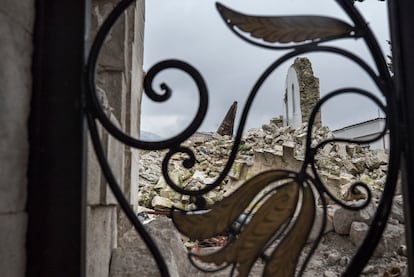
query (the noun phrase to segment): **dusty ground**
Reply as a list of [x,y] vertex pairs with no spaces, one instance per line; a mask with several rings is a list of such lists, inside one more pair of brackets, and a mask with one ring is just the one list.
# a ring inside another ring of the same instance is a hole
[[[303,276],[308,277],[320,277],[318,276],[334,277],[339,276],[343,273],[356,251],[356,247],[352,244],[347,236],[342,236],[330,231],[323,237],[321,242],[314,255],[309,263]],[[384,276],[388,277],[395,276],[405,276],[404,273],[406,269],[407,259],[400,251],[390,251],[379,257],[372,257],[360,276]],[[211,276],[220,277],[229,276],[230,270],[224,270],[222,271],[208,274],[198,273],[194,276],[203,277]],[[263,269],[263,263],[258,261],[252,270],[249,276],[260,276]],[[304,254],[306,255],[310,249],[310,245],[307,245],[304,250]],[[213,248],[209,249],[205,248],[203,252],[213,251]],[[304,260],[302,256],[300,260]]]
[[[330,232],[323,237],[322,241],[310,263],[308,266],[304,276],[340,276],[344,271],[353,255],[355,254],[356,248],[350,241],[347,236],[342,236],[332,232]],[[404,272],[406,264],[406,259],[407,258],[393,251],[391,252],[386,252],[382,257],[372,257],[362,273],[362,276],[382,276],[388,272],[395,271],[394,267],[399,268],[400,273]],[[386,276],[392,276],[394,275],[384,275]],[[395,276],[402,276],[401,274]]]

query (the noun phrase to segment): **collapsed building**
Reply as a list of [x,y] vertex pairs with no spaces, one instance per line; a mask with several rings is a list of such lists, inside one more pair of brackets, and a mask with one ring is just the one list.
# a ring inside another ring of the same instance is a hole
[[[313,108],[320,98],[319,85],[319,79],[314,76],[310,61],[306,58],[297,58],[287,72],[285,95],[285,115],[271,120],[260,128],[252,129],[245,133],[239,146],[238,155],[229,174],[218,188],[204,196],[208,204],[212,204],[220,200],[244,182],[260,172],[270,169],[288,169],[298,171],[304,158],[307,129],[307,120]],[[347,190],[353,182],[362,181],[368,185],[374,190],[381,190],[386,178],[388,156],[385,150],[376,150],[356,144],[332,143],[326,145],[320,150],[315,158],[316,164],[321,178],[336,197],[347,200]],[[178,154],[174,156],[170,165],[170,175],[173,181],[182,188],[196,190],[214,182],[224,168],[234,143],[232,136],[237,103],[235,102],[230,108],[217,133],[213,134],[196,134],[185,143],[194,151],[196,158],[196,165],[189,171],[182,166],[182,161],[188,157],[184,154]],[[140,205],[150,208],[162,209],[174,206],[184,209],[195,209],[194,199],[186,195],[182,195],[172,190],[166,183],[161,173],[161,165],[163,157],[163,151],[149,152],[142,151],[141,155],[140,174]],[[312,146],[316,145],[324,140],[333,138],[334,134],[328,128],[322,126],[320,111],[318,112],[312,132]]]
[[[354,211],[343,208],[328,200],[326,222],[324,230],[327,240],[323,240],[307,270],[307,276],[323,276],[321,270],[333,272],[332,276],[336,276],[344,270],[355,251],[355,247],[359,246],[366,236],[375,213],[377,200],[381,195],[386,178],[388,155],[384,150],[376,150],[354,144],[331,143],[324,146],[318,153],[316,159],[316,166],[321,179],[334,196],[350,205],[358,205],[365,201],[367,196],[364,191],[354,191],[350,189],[351,184],[361,181],[367,184],[373,195],[373,200],[364,210]],[[305,150],[304,139],[307,129],[306,123],[295,129],[289,126],[277,126],[278,118],[259,128],[249,130],[243,137],[239,148],[239,152],[230,172],[220,186],[204,195],[208,207],[228,196],[243,183],[258,173],[268,169],[288,169],[299,171]],[[185,189],[200,189],[213,182],[222,171],[226,163],[234,142],[233,137],[214,134],[210,136],[197,136],[187,141],[185,145],[193,150],[197,161],[194,167],[188,171],[181,164],[187,157],[186,153],[174,155],[170,164],[169,175],[176,185]],[[166,183],[161,173],[161,164],[166,152],[159,151],[141,152],[140,177],[141,177],[139,203],[147,213],[166,214],[173,206],[186,210],[197,210],[196,199],[177,193]],[[388,225],[372,260],[373,265],[367,267],[368,276],[379,276],[391,266],[397,266],[398,272],[403,271],[406,266],[406,245],[404,239],[404,219],[402,205],[402,195],[398,194],[395,198]],[[201,254],[215,251],[226,244],[226,238],[219,237],[204,241],[189,241],[185,238],[181,238],[189,251],[196,251]],[[317,198],[316,213],[312,230],[308,238],[308,243],[314,242],[322,225],[324,213],[320,202]],[[332,132],[325,127],[314,128],[312,135],[312,144],[334,137]],[[184,268],[188,261],[183,261],[180,268]],[[228,276],[228,272],[224,271],[220,276]],[[171,225],[170,230],[176,230]],[[188,273],[192,269],[189,265]],[[343,252],[345,246],[348,250]]]
[[[303,57],[299,57],[295,59],[293,64],[289,67],[286,78],[284,98],[284,115],[283,120],[284,126],[291,126],[294,128],[299,128],[301,124],[307,122],[314,106],[316,105],[320,98],[319,79],[314,75],[311,63],[308,58]],[[321,114],[317,113],[314,125],[321,126]]]
[[[372,192],[373,199],[365,209],[358,211],[348,210],[327,199],[327,212],[324,233],[329,237],[328,242],[322,240],[320,248],[307,269],[309,276],[322,274],[320,270],[327,269],[323,276],[335,276],[346,267],[352,255],[352,251],[338,253],[334,248],[340,244],[351,249],[360,245],[367,233],[376,209],[377,199],[381,196],[388,168],[388,155],[385,149],[372,149],[366,145],[342,143],[328,143],[318,150],[315,159],[315,166],[322,181],[333,196],[350,205],[358,205],[367,198],[366,191],[349,189],[353,183],[364,182]],[[319,81],[313,74],[309,59],[299,57],[292,66],[288,74],[285,98],[285,116],[271,119],[269,123],[247,131],[243,136],[240,143],[237,156],[228,175],[218,187],[203,196],[207,204],[207,208],[226,197],[252,177],[261,172],[271,169],[288,169],[298,172],[304,160],[306,139],[308,129],[307,118],[319,98]],[[235,108],[234,104],[225,119],[226,134],[197,133],[184,144],[195,153],[196,163],[192,169],[183,168],[183,161],[188,158],[187,154],[177,152],[169,162],[169,175],[172,181],[181,188],[188,190],[198,190],[214,182],[224,169],[234,143],[232,135],[232,124],[229,115],[234,119]],[[139,204],[142,210],[157,214],[175,207],[185,210],[197,210],[196,199],[176,192],[166,183],[160,168],[167,151],[140,151],[140,186]],[[397,191],[388,225],[372,260],[374,264],[367,267],[366,273],[377,275],[388,270],[391,264],[398,267],[398,272],[402,272],[406,266],[406,248],[404,238],[404,219],[402,209],[402,195]],[[335,133],[322,125],[320,112],[312,129],[311,145],[314,146],[325,140],[333,138]],[[316,214],[308,242],[314,242],[322,225],[324,214],[320,199],[316,199]],[[181,238],[188,249],[200,253],[210,253],[211,241],[207,241],[207,249],[199,248],[204,242],[191,242]],[[212,241],[222,247],[226,240],[220,237]],[[185,268],[186,261],[182,261],[180,268]],[[298,109],[300,113],[289,113]],[[292,99],[296,106],[294,110],[292,104]]]
[[[249,130],[244,136],[239,147],[239,153],[228,176],[218,188],[208,193],[205,197],[209,205],[219,201],[245,181],[260,172],[270,169],[282,169],[299,170],[304,156],[307,124],[303,124],[300,128],[295,129],[289,126],[279,127],[271,121],[260,128]],[[370,186],[374,190],[380,191],[385,181],[387,168],[388,156],[384,150],[374,150],[354,144],[333,143],[325,145],[317,155],[316,164],[322,179],[337,197],[343,198],[351,184],[357,181],[362,181]],[[190,139],[185,145],[194,150],[197,161],[195,167],[190,170],[186,169],[182,166],[182,161],[187,158],[186,154],[178,154],[173,157],[169,174],[174,182],[184,189],[200,189],[206,185],[211,183],[218,177],[225,165],[234,142],[231,137],[215,134],[211,137],[199,137],[194,141]],[[185,209],[194,209],[195,205],[188,196],[179,194],[167,185],[161,173],[161,164],[165,153],[161,151],[142,151],[140,165],[140,205],[150,208],[161,209],[169,208],[173,206]],[[312,143],[316,144],[334,136],[326,126],[314,129]]]

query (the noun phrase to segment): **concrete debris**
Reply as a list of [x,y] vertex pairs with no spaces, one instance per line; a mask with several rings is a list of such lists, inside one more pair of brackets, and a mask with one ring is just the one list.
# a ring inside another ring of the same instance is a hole
[[172,208],[173,205],[171,200],[167,198],[159,196],[155,196],[152,200],[151,204],[153,208],[157,210],[167,208]]
[[350,234],[349,232],[351,242],[355,245],[357,246],[361,246],[360,245],[364,239],[368,230],[369,230],[369,226],[365,223],[361,222],[356,222],[356,221],[352,223],[350,227]]
[[407,276],[401,269],[399,265],[394,265],[386,270],[383,275],[385,277],[400,277]]
[[[307,124],[303,124],[300,128],[295,129],[289,126],[281,127],[272,120],[261,128],[251,129],[245,133],[238,148],[238,156],[228,176],[219,187],[210,194],[205,196],[207,203],[212,204],[220,200],[244,182],[259,172],[270,169],[284,169],[299,170],[305,155],[305,148],[307,129]],[[381,150],[374,150],[356,145],[352,145],[337,143],[331,143],[323,146],[318,152],[315,158],[316,166],[322,179],[334,195],[338,198],[345,201],[357,200],[366,198],[365,192],[357,188],[351,191],[345,191],[352,183],[361,181],[366,183],[373,190],[381,190],[386,178],[387,153]],[[189,170],[185,169],[181,162],[188,158],[186,154],[178,153],[174,155],[170,163],[170,178],[181,188],[192,190],[200,189],[213,182],[222,171],[233,146],[234,140],[229,136],[216,134],[197,134],[184,144],[195,152],[196,161],[195,166]],[[172,190],[166,183],[161,173],[161,164],[165,151],[140,151],[140,189],[139,204],[153,209],[152,200],[156,195],[172,200],[172,205],[186,209],[193,207],[195,199],[184,197]],[[312,135],[312,146],[315,146],[322,141],[334,137],[327,127],[314,127]],[[169,208],[170,203],[166,201],[157,201],[158,208],[162,208],[163,202],[167,205],[163,208]]]
[[[373,150],[366,147],[354,144],[328,143],[319,148],[315,157],[315,166],[322,181],[337,200],[352,206],[358,206],[367,200],[367,191],[361,186],[351,186],[355,183],[364,182],[372,192],[373,199],[365,209],[356,211],[343,208],[324,194],[324,199],[327,204],[326,225],[323,232],[325,236],[333,233],[345,238],[355,247],[360,245],[364,239],[376,212],[378,199],[382,194],[382,190],[386,179],[388,156],[384,150]],[[296,129],[281,126],[280,121],[275,119],[259,128],[249,130],[244,135],[238,148],[238,155],[228,175],[217,188],[203,196],[208,207],[228,196],[243,183],[260,172],[271,169],[288,169],[296,171],[300,169],[305,156],[306,147],[307,123]],[[233,147],[234,141],[231,136],[206,133],[197,133],[183,145],[193,150],[195,157],[195,166],[187,170],[182,163],[189,158],[187,154],[176,153],[169,162],[169,177],[178,187],[188,190],[199,190],[214,182],[226,165],[230,153]],[[161,172],[161,164],[167,151],[141,151],[139,168],[140,172],[139,205],[156,210],[166,210],[175,207],[186,210],[197,209],[195,197],[179,194],[169,186]],[[406,258],[406,248],[404,238],[404,219],[401,195],[396,195],[394,201],[388,226],[383,237],[376,250],[374,256],[379,257],[391,251],[400,259]],[[347,266],[352,255],[343,255],[331,249],[320,262],[339,269]],[[324,215],[320,199],[316,199],[317,210],[314,225],[308,240],[310,244],[315,241],[321,229]],[[311,143],[313,147],[325,140],[333,137],[332,132],[326,127],[315,126],[313,130]],[[380,274],[378,266],[364,269],[364,275]],[[327,276],[336,276],[338,271],[328,270],[320,274]],[[185,245],[193,245],[188,240]]]
[[403,203],[403,199],[402,195],[396,195],[393,200],[393,204],[391,212],[391,218],[392,218],[396,219],[398,223],[400,223],[404,224],[405,221],[404,220]]
[[[131,229],[121,238],[121,242],[124,241],[121,247],[114,249],[111,260],[110,273],[110,277],[141,276],[159,276],[159,271],[151,254],[146,245],[139,236],[135,229]],[[157,217],[155,220],[145,225],[146,228],[159,247],[162,254],[167,264],[168,269],[171,276],[196,276],[196,269],[190,263],[187,257],[187,250],[183,245],[181,236],[174,226],[170,219],[163,217]]]
[[334,251],[332,252],[334,253],[330,253],[327,258],[327,264],[331,266],[336,264],[340,261],[341,257],[341,256],[338,252]]
[[337,277],[339,276],[338,273],[337,273],[330,271],[325,271],[323,276],[326,277]]
[[[323,215],[323,210],[321,207],[317,207],[316,213],[315,216],[314,224],[310,234],[308,238],[308,242],[312,242],[316,240],[319,234],[322,227],[323,219],[324,213]],[[324,233],[332,232],[334,230],[333,225],[332,218],[328,216],[326,218],[326,224],[325,228],[323,232]]]
[[338,207],[334,212],[333,217],[333,224],[335,232],[342,235],[348,235],[352,224],[355,220],[356,212],[342,207]]

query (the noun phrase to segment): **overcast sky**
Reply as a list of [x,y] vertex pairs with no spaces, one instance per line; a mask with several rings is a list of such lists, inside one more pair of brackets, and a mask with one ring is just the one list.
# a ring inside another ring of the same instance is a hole
[[[234,101],[238,101],[238,118],[253,86],[265,69],[286,51],[264,49],[250,45],[233,34],[224,23],[215,7],[215,1],[207,0],[146,0],[146,14],[144,60],[144,70],[148,71],[155,63],[168,59],[178,59],[190,63],[202,74],[209,90],[209,111],[199,131],[216,131],[228,109]],[[166,137],[174,135],[183,130],[192,120],[198,106],[198,93],[192,80],[182,72],[168,69],[155,80],[160,83],[165,81],[173,90],[172,99],[163,103],[154,103],[143,95],[141,129]],[[263,15],[301,15],[306,14],[332,16],[350,22],[346,15],[333,0],[223,0],[218,1],[235,10],[246,14]],[[351,62],[337,55],[316,53],[305,55],[311,60],[315,76],[320,79],[321,97],[334,89],[356,86],[370,90],[375,94],[380,95],[367,75]],[[294,60],[289,60],[268,78],[254,101],[245,130],[261,126],[272,118],[283,114],[283,95],[287,70]],[[340,128],[350,124],[378,117],[378,108],[368,100],[357,96],[349,97],[342,96],[326,104],[322,110],[322,122],[332,129]],[[387,42],[389,38],[386,2],[369,0],[356,4],[373,30],[385,54],[390,54]],[[327,43],[352,51],[372,65],[370,54],[362,41],[348,39]]]

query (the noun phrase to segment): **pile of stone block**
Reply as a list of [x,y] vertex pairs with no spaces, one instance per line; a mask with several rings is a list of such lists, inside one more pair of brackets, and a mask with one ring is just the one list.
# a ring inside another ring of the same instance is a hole
[[[360,186],[353,190],[351,185],[356,182],[364,182],[372,192],[373,198],[367,207],[361,210],[355,211],[344,208],[325,195],[321,196],[326,200],[326,225],[323,231],[324,235],[314,258],[310,263],[306,272],[322,276],[337,276],[349,263],[356,250],[365,238],[377,210],[378,199],[382,196],[382,190],[385,182],[388,164],[388,154],[383,150],[377,150],[356,144],[332,143],[325,145],[318,150],[315,158],[316,168],[321,179],[334,196],[347,205],[352,206],[360,205],[367,200],[366,192]],[[221,200],[250,178],[262,171],[272,169],[289,169],[299,172],[304,159],[307,127],[306,123],[299,128],[281,127],[272,121],[259,128],[250,130],[245,133],[238,148],[238,155],[228,175],[220,186],[204,196],[208,205]],[[188,156],[179,152],[173,156],[169,164],[169,176],[179,187],[187,189],[199,189],[214,181],[224,168],[234,143],[231,137],[205,133],[195,135],[184,144],[195,152],[196,162],[193,168],[185,169],[182,163]],[[196,208],[194,199],[176,192],[166,184],[161,172],[161,163],[167,151],[141,151],[140,156],[140,205],[155,210],[167,210],[173,206],[188,210]],[[363,275],[376,276],[396,264],[401,272],[406,268],[407,252],[404,237],[404,223],[402,195],[398,194],[394,198],[394,202],[388,224],[376,250],[371,264],[364,269]],[[323,210],[321,198],[317,196],[316,209],[314,224],[308,239],[308,248],[316,240],[321,229],[325,214]],[[334,137],[327,127],[313,127],[311,143],[313,147],[322,141]],[[184,244],[190,248],[197,245],[197,241]]]
[[[252,129],[246,132],[238,148],[238,155],[228,175],[219,187],[204,196],[208,205],[219,201],[247,180],[262,171],[272,169],[288,169],[298,171],[304,161],[307,124],[303,124],[300,128],[280,127],[275,122],[271,121],[260,128]],[[356,144],[330,143],[319,149],[315,158],[316,166],[319,175],[329,190],[338,198],[346,201],[362,199],[366,197],[362,189],[359,195],[353,195],[348,192],[351,184],[360,181],[364,182],[374,191],[374,195],[379,195],[384,184],[387,170],[388,156],[384,150],[375,150]],[[232,137],[215,134],[204,134],[195,136],[185,142],[185,146],[193,150],[196,158],[195,166],[190,169],[185,169],[182,162],[189,157],[183,153],[178,153],[173,156],[169,164],[169,176],[179,187],[189,190],[195,190],[200,189],[213,182],[222,171],[226,163],[234,143]],[[188,196],[179,194],[168,186],[161,172],[161,164],[166,152],[162,151],[140,151],[140,187],[139,204],[148,208],[160,209],[169,208],[173,206],[188,210],[195,209],[194,199]],[[334,137],[327,127],[313,127],[311,146],[315,146],[322,141]]]

